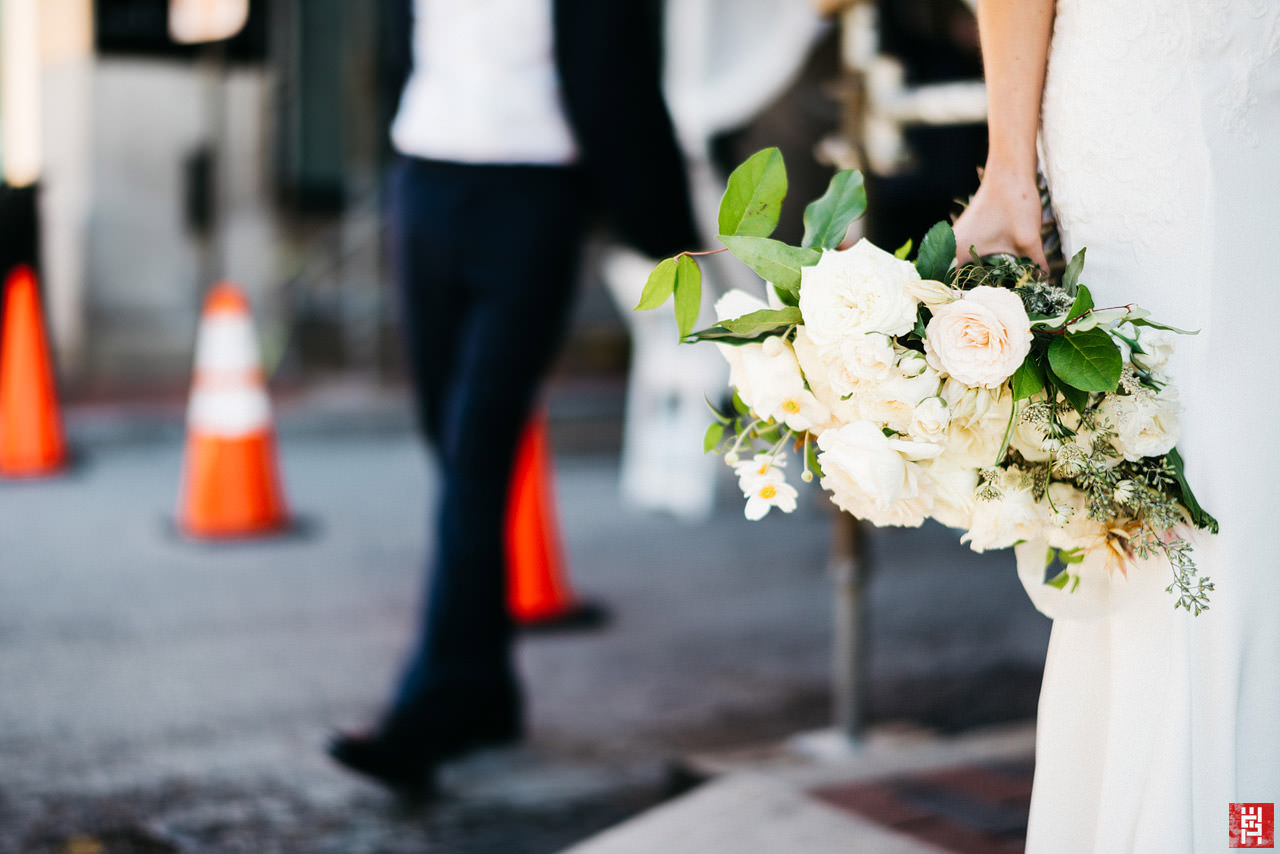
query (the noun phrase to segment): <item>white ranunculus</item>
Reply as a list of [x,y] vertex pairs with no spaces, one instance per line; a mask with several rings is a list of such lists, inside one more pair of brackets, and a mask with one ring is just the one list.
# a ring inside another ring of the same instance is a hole
[[1144,388],[1131,395],[1111,394],[1105,396],[1097,412],[1116,432],[1114,447],[1127,461],[1135,462],[1147,457],[1159,457],[1169,452],[1177,443],[1179,436],[1178,403],[1175,388],[1167,386],[1158,393]]
[[978,481],[977,470],[969,466],[957,465],[944,456],[919,464],[932,485],[934,499],[931,515],[943,526],[965,530],[969,529],[975,499],[974,494]]
[[950,422],[950,413],[944,401],[935,395],[918,402],[913,412],[911,422],[907,431],[912,438],[922,441],[937,443],[945,442],[947,430]]
[[844,251],[826,250],[817,264],[803,268],[799,306],[810,335],[820,347],[832,347],[851,337],[873,332],[892,336],[907,333],[917,320],[917,301],[905,288],[906,283],[920,280],[913,265],[898,259],[864,239]]
[[1029,480],[1021,470],[1014,466],[1002,471],[996,482],[1001,494],[997,500],[974,500],[969,530],[960,538],[976,552],[1009,547],[1020,540],[1033,539],[1040,535],[1045,523],[1042,507],[1035,501]]
[[980,286],[965,293],[962,299],[936,308],[926,330],[925,347],[929,364],[967,386],[994,387],[1009,379],[1029,353],[1032,337],[1030,322],[1020,298],[1012,291],[1004,288]]
[[1049,546],[1062,550],[1087,549],[1105,540],[1107,528],[1102,522],[1088,518],[1088,497],[1070,483],[1054,482],[1048,486],[1048,501],[1041,502],[1045,513],[1045,536]]
[[1144,326],[1138,328],[1137,341],[1143,353],[1133,352],[1132,361],[1138,368],[1156,375],[1162,375],[1176,347],[1177,333],[1170,331]]
[[932,496],[928,489],[928,481],[921,476],[918,461],[935,457],[943,451],[940,445],[886,437],[877,425],[868,421],[857,421],[823,433],[818,439],[820,465],[824,473],[821,485],[831,493],[837,506],[876,524],[915,526],[921,523],[931,508]]

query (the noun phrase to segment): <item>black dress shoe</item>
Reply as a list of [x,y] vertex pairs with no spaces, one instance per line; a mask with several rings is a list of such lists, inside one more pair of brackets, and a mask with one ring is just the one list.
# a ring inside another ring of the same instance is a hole
[[436,765],[483,748],[501,746],[519,741],[523,733],[517,704],[484,705],[465,716],[452,717],[448,722],[427,723],[411,721],[405,713],[392,715],[377,733],[370,735],[338,733],[330,741],[328,752],[333,759],[351,770],[373,779],[403,796],[419,799],[434,792],[433,772]]
[[381,784],[406,800],[419,801],[429,799],[435,792],[433,766],[422,761],[415,752],[405,750],[378,737],[338,732],[332,737],[327,748],[328,755],[346,768]]

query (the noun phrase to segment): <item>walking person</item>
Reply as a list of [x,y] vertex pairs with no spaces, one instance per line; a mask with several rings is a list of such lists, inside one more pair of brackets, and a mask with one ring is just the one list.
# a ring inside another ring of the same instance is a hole
[[515,449],[539,387],[565,334],[584,231],[599,215],[619,238],[651,256],[668,255],[695,245],[686,178],[660,91],[660,4],[654,0],[432,0],[402,1],[413,62],[390,133],[400,157],[392,197],[393,252],[402,298],[403,325],[422,432],[437,461],[441,485],[419,633],[397,689],[379,725],[368,734],[338,734],[329,754],[345,766],[401,792],[420,788],[438,763],[482,746],[513,741],[522,735],[521,689],[512,658],[513,626],[507,611],[504,522]]

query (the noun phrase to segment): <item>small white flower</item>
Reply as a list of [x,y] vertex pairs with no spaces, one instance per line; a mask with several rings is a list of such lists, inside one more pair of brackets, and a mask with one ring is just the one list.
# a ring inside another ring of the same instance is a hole
[[746,518],[752,521],[757,521],[761,519],[774,507],[778,507],[782,512],[789,513],[795,511],[797,504],[797,491],[784,481],[779,481],[759,484],[755,490],[748,496],[744,511]]
[[826,250],[817,264],[801,268],[802,281],[799,306],[810,335],[820,347],[833,347],[854,336],[873,332],[891,336],[907,333],[917,320],[917,301],[906,289],[906,283],[920,280],[913,264],[898,259],[864,239],[844,251]]
[[1136,487],[1133,481],[1129,480],[1121,480],[1116,486],[1114,490],[1113,499],[1117,504],[1124,505],[1128,505],[1134,500],[1136,493]]
[[786,463],[784,454],[756,454],[751,461],[740,462],[735,468],[739,478],[739,484],[747,501],[744,512],[749,520],[755,521],[764,517],[772,507],[777,507],[784,512],[792,512],[796,507],[797,491],[787,483],[782,469]]
[[739,481],[739,485],[745,497],[755,490],[758,482],[772,482],[786,479],[782,471],[786,464],[786,457],[784,453],[771,454],[767,453],[754,454],[751,460],[740,461],[735,464],[734,469]]
[[965,293],[962,299],[936,308],[926,330],[925,349],[930,366],[968,386],[995,387],[1009,379],[1029,353],[1032,337],[1030,322],[1020,298],[1012,291],[1004,288],[980,286]]

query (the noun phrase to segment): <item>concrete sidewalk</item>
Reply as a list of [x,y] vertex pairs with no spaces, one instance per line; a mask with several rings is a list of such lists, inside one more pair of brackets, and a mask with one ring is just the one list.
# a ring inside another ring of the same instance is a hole
[[1023,850],[1033,764],[1034,726],[1016,723],[951,738],[889,727],[874,729],[858,747],[848,747],[833,731],[815,733],[756,749],[693,756],[687,760],[691,773],[706,776],[707,782],[681,798],[671,801],[568,850],[566,854],[745,854],[933,854],[1014,854]]

